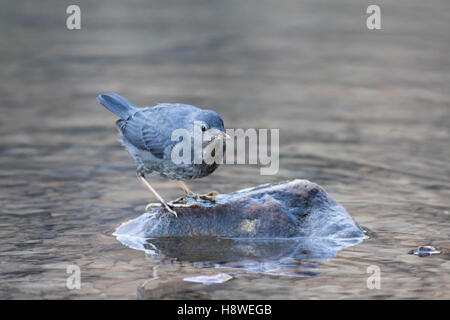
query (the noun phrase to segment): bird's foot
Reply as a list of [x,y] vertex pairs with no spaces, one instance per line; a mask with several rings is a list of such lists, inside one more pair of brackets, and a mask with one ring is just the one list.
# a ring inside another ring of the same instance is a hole
[[171,206],[176,207],[191,208],[195,207],[199,207],[200,206],[196,203],[189,202],[189,196],[187,195],[183,196],[182,196],[170,202]]
[[186,195],[187,196],[182,196],[170,202],[172,205],[181,204],[185,204],[188,200],[188,196]]
[[171,205],[175,208],[200,208],[201,206],[200,204],[196,203],[176,203],[172,202]]
[[168,212],[172,214],[176,217],[178,217],[177,213],[173,209],[174,206],[165,202],[161,202],[159,203],[149,203],[145,208],[146,212],[147,211],[151,208],[157,207],[161,207],[163,206]]
[[200,207],[200,204],[196,203],[187,203],[187,199],[189,199],[185,196],[177,199],[173,201],[167,203],[167,207],[163,204],[159,202],[155,203],[150,203],[146,206],[145,210],[147,211],[152,208],[159,208],[164,207],[171,213],[178,217],[176,212],[173,210],[176,208],[195,208]]
[[195,199],[196,200],[201,199],[209,201],[215,203],[216,201],[216,197],[219,193],[215,191],[213,191],[206,194],[195,194],[195,193],[188,195],[191,197]]

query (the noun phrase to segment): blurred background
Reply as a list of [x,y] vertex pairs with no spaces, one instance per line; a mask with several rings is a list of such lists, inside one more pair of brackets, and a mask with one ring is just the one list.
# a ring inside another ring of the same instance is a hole
[[[362,244],[344,250],[318,267],[316,277],[289,278],[245,272],[219,287],[200,288],[180,296],[220,299],[383,298],[449,298],[450,172],[450,3],[445,0],[352,1],[310,0],[181,1],[7,1],[0,2],[0,214],[0,299],[115,298],[170,298],[179,293],[176,277],[209,271],[187,263],[172,263],[159,266],[159,276],[174,280],[176,284],[156,283],[147,295],[138,290],[154,273],[157,263],[143,253],[124,247],[111,235],[118,224],[141,214],[154,197],[135,179],[135,164],[119,143],[114,123],[117,118],[96,102],[98,93],[118,92],[140,107],[160,102],[181,102],[219,111],[227,128],[280,128],[280,169],[276,176],[260,176],[258,166],[221,166],[212,176],[188,184],[196,192],[227,192],[259,184],[301,178],[321,184],[372,236]],[[66,264],[81,266],[82,289],[70,291],[66,286]],[[181,195],[176,182],[153,177],[156,189],[169,200]],[[66,29],[66,8],[73,3],[81,7],[81,30]],[[382,274],[382,290],[368,290],[366,284],[368,265],[380,266]],[[382,30],[367,30],[368,4],[380,5]],[[442,254],[424,258],[408,254],[409,250],[425,244],[436,246]]]

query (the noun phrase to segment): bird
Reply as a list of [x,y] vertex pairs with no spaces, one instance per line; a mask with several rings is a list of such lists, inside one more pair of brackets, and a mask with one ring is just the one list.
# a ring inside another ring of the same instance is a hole
[[[134,159],[137,165],[137,176],[154,195],[165,209],[170,213],[177,216],[174,206],[163,199],[146,178],[147,174],[158,173],[162,176],[173,180],[177,180],[180,186],[188,196],[208,198],[208,195],[204,196],[197,195],[190,190],[183,181],[205,177],[213,173],[220,164],[216,162],[195,161],[195,157],[191,157],[190,162],[180,163],[172,160],[172,150],[180,140],[172,139],[172,133],[177,129],[183,129],[192,135],[197,125],[197,130],[213,132],[208,138],[202,141],[202,153],[207,147],[217,146],[225,152],[226,145],[225,140],[230,139],[224,128],[224,123],[220,115],[215,111],[203,109],[192,105],[177,103],[159,103],[154,106],[138,108],[125,98],[115,93],[98,94],[97,100],[106,108],[120,118],[116,122],[116,126],[119,132],[119,137],[124,147]],[[191,155],[194,154],[194,142],[191,146]]]

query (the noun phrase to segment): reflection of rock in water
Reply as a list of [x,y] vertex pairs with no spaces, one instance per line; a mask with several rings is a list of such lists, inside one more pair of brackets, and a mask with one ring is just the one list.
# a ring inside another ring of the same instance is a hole
[[211,286],[209,287],[202,284],[183,281],[182,277],[174,277],[176,278],[153,279],[145,283],[141,286],[137,288],[137,298],[141,300],[152,300],[171,299],[194,300],[205,300],[209,299],[208,291],[214,290],[216,286]]
[[118,240],[129,247],[146,252],[154,256],[175,258],[181,261],[203,262],[212,266],[240,268],[257,272],[300,275],[314,275],[314,266],[321,261],[334,257],[339,250],[360,242],[364,235],[356,223],[343,207],[338,204],[321,188],[315,184],[304,180],[295,180],[284,184],[266,185],[218,196],[217,204],[201,203],[200,207],[178,210],[180,218],[175,218],[159,211],[148,213],[121,225],[115,232]]
[[163,258],[175,258],[180,261],[193,262],[202,262],[204,266],[236,268],[256,272],[296,275],[301,276],[312,276],[316,274],[314,268],[321,262],[335,256],[342,249],[362,242],[362,238],[336,240],[316,238],[268,239],[227,239],[210,237],[180,238],[162,238],[148,239],[124,236],[117,236],[118,240],[131,248],[144,251],[156,257]]

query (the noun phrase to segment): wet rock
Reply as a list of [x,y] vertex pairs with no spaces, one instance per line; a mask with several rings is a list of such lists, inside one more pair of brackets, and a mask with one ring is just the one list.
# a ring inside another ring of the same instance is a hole
[[221,194],[217,195],[214,202],[207,200],[189,198],[184,201],[176,208],[178,218],[169,214],[159,207],[155,208],[135,219],[122,224],[115,232],[115,236],[146,238],[206,236],[234,238],[292,238],[305,237],[312,238],[345,239],[364,238],[364,233],[344,208],[335,201],[319,186],[306,180],[294,180],[289,182],[263,185],[238,191],[228,194]]
[[357,224],[342,206],[337,203],[319,186],[306,180],[296,180],[288,182],[255,187],[223,195],[217,195],[215,203],[205,200],[186,199],[184,208],[177,208],[178,219],[159,208],[155,208],[135,219],[124,223],[116,230],[115,235],[121,243],[131,248],[143,251],[160,260],[160,262],[176,260],[195,264],[200,263],[206,267],[223,267],[261,273],[294,276],[314,276],[318,274],[315,270],[320,263],[335,256],[341,249],[360,243],[365,236]]

